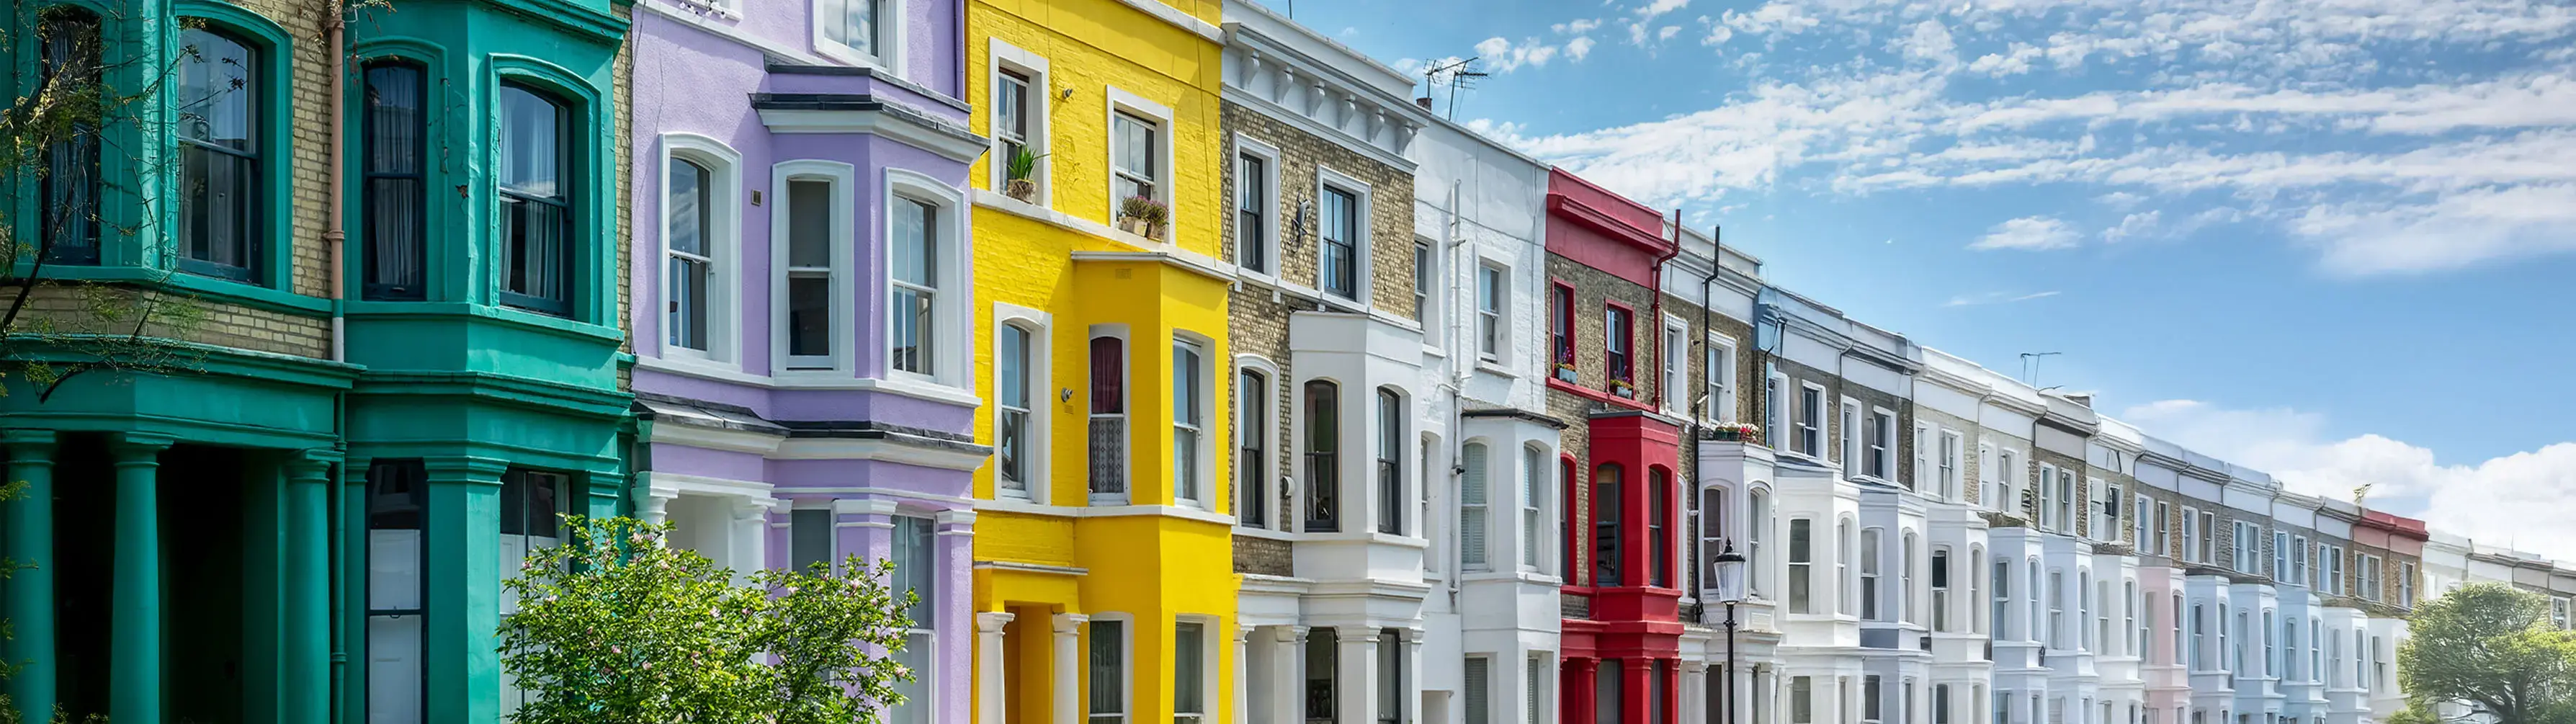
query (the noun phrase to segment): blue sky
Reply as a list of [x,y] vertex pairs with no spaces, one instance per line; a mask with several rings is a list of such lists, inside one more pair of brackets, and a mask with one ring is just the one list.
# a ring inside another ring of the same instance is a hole
[[2368,481],[2374,504],[2488,541],[2576,560],[2576,408],[2576,320],[2576,11],[2570,0],[1605,0],[1296,0],[1295,19],[1404,70],[1471,55],[1490,76],[1458,95],[1456,120],[1684,219],[1766,259],[1769,279],[1931,345],[2018,375],[2021,352],[2062,352],[2042,362],[2039,384],[2099,392],[2099,406],[2158,435],[2280,476],[2296,489],[2341,497]]

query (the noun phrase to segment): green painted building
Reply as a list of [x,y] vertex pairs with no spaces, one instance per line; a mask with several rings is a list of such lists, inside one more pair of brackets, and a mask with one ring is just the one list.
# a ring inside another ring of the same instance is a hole
[[[519,554],[555,539],[553,514],[622,512],[631,426],[623,384],[622,130],[616,127],[626,6],[614,0],[397,0],[345,14],[317,0],[13,2],[0,99],[91,77],[133,99],[9,172],[0,220],[23,246],[14,278],[43,277],[5,353],[79,368],[108,354],[123,364],[80,374],[47,391],[12,373],[0,403],[0,448],[29,495],[0,505],[0,551],[35,566],[0,585],[0,611],[18,631],[0,654],[28,666],[5,686],[19,708],[104,714],[123,722],[497,722],[515,698],[500,673],[494,634]],[[140,328],[153,345],[110,344],[86,281],[181,302]]]

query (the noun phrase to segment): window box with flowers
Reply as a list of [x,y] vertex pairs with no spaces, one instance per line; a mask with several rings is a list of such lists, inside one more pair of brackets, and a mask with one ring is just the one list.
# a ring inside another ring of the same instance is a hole
[[1121,230],[1147,238],[1160,240],[1169,220],[1169,208],[1160,201],[1145,196],[1132,196],[1121,200],[1117,215],[1117,227]]
[[1760,443],[1760,428],[1754,425],[1743,423],[1718,423],[1707,427],[1707,439],[1724,442]]
[[1637,391],[1629,380],[1614,379],[1609,381],[1610,393],[1620,398],[1633,400],[1637,398]]

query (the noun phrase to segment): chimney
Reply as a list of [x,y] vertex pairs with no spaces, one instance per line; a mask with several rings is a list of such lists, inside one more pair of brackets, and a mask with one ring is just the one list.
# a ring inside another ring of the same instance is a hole
[[1433,106],[1433,100],[1429,95],[1415,98],[1415,103],[1421,108],[1427,111],[1432,110]]

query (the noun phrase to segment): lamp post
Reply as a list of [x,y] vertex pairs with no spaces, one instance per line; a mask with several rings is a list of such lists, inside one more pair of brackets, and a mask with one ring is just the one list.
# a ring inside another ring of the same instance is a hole
[[1744,600],[1744,577],[1747,558],[1735,551],[1731,540],[1727,540],[1722,551],[1713,558],[1718,600],[1725,606],[1725,617],[1721,625],[1726,630],[1727,656],[1725,668],[1724,709],[1723,724],[1734,724],[1738,693],[1736,683],[1736,632],[1739,625],[1736,615],[1737,604]]

